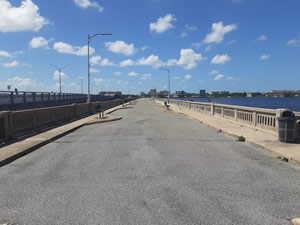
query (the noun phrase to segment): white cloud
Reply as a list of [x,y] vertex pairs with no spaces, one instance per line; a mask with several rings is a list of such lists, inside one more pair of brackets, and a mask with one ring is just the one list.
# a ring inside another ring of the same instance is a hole
[[267,40],[267,37],[264,35],[262,35],[256,39],[259,41],[263,41]]
[[97,69],[94,68],[90,68],[90,73],[100,73],[101,71]]
[[149,47],[146,45],[142,47],[141,50],[144,51]]
[[36,88],[38,85],[36,81],[29,78],[22,78],[18,76],[11,78],[6,81],[0,81],[0,85],[3,89],[3,85],[4,86],[6,90],[7,85],[11,85],[11,87],[16,88],[20,90],[36,90]]
[[121,74],[121,72],[116,72],[114,73],[116,76],[120,76]]
[[14,57],[9,53],[5,51],[0,51],[0,57],[4,57],[11,58]]
[[94,56],[90,58],[90,63],[92,66],[95,65],[100,65],[101,61],[101,56]]
[[261,60],[265,60],[271,57],[271,55],[269,54],[265,54],[261,56],[260,57]]
[[35,37],[30,41],[29,46],[32,48],[48,48],[48,45],[49,41],[45,39],[46,38],[39,36],[41,37]]
[[[60,79],[60,75],[59,71],[55,71],[53,74],[53,80],[59,80]],[[68,79],[68,78],[67,74],[66,74],[62,72],[61,73],[61,79],[63,80],[64,79]]]
[[133,66],[134,65],[134,61],[130,59],[126,60],[125,60],[121,62],[120,63],[120,67],[124,67]]
[[177,20],[176,19],[173,15],[169,14],[168,13],[165,17],[161,17],[154,23],[150,23],[150,30],[151,32],[162,33],[172,28],[174,28],[174,25],[171,23]]
[[107,81],[107,80],[100,78],[95,78],[92,80],[96,83],[102,83]]
[[181,78],[178,76],[176,76],[171,79],[175,80],[179,80]]
[[149,73],[141,75],[141,78],[139,79],[144,80],[151,80],[152,78],[152,74]]
[[199,48],[201,47],[202,43],[200,42],[195,42],[197,43],[192,43],[192,47]]
[[227,55],[216,55],[211,61],[212,64],[226,64],[226,63],[231,61],[231,58]]
[[118,40],[114,42],[105,42],[105,47],[110,51],[119,54],[123,54],[127,56],[129,56],[135,54],[137,51],[137,49],[135,49],[134,44],[128,44],[123,41]]
[[86,9],[90,7],[92,7],[97,8],[99,12],[103,12],[104,10],[105,9],[96,2],[92,2],[89,0],[73,0],[76,5],[81,8]]
[[211,70],[213,71],[209,72],[210,75],[214,75],[219,74],[219,71],[217,70]]
[[241,80],[238,78],[236,78],[229,76],[225,78],[228,80],[235,81]]
[[206,59],[205,57],[204,57],[200,54],[195,53],[192,49],[181,49],[180,55],[180,59],[179,60],[173,59],[169,60],[167,64],[168,66],[175,65],[175,64],[178,65],[184,66],[185,69],[192,69],[196,67],[198,61],[202,61]]
[[192,78],[192,76],[188,74],[186,75],[185,75],[184,79],[187,80],[191,80]]
[[16,51],[12,54],[19,55],[24,54],[24,52],[22,51]]
[[43,17],[39,15],[39,10],[38,6],[34,4],[31,0],[23,0],[20,7],[13,7],[8,0],[0,0],[0,32],[9,32],[32,31],[38,31],[45,25],[49,23],[49,21]]
[[19,62],[16,60],[13,61],[9,63],[4,63],[3,66],[6,67],[15,67],[19,66]]
[[188,33],[186,32],[182,32],[179,37],[182,38],[189,36],[188,35]]
[[212,26],[212,32],[208,34],[204,40],[204,43],[208,44],[213,43],[217,43],[217,44],[221,43],[224,39],[225,34],[230,32],[238,28],[236,24],[233,24],[225,26],[224,27],[223,22],[218,22],[220,23],[213,23]]
[[222,74],[217,75],[214,79],[215,80],[220,80],[224,78],[225,76]]
[[115,64],[108,59],[106,58],[105,58],[101,61],[100,65],[103,66],[115,66]]
[[297,39],[293,39],[288,41],[287,44],[287,45],[295,47],[300,47],[300,34]]
[[160,60],[158,56],[152,55],[151,55],[146,58],[142,57],[144,58],[139,59],[136,63],[138,65],[147,65],[151,66],[155,68],[159,68],[161,66],[165,64]]
[[138,73],[134,72],[129,72],[128,75],[132,77],[134,77],[138,75]]
[[[79,47],[77,46],[73,47],[72,45],[62,42],[55,42],[53,47],[57,52],[65,54],[71,54],[81,56],[87,56],[88,52],[88,46]],[[91,47],[90,48],[90,55],[91,55],[95,53],[95,49]]]
[[187,27],[185,28],[191,31],[194,31],[199,29],[195,26],[191,26],[187,24],[185,27]]

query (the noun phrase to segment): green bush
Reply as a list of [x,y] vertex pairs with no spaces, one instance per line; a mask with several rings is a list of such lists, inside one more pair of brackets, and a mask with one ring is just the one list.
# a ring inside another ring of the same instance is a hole
[[245,142],[246,138],[242,136],[239,136],[238,139],[239,142]]

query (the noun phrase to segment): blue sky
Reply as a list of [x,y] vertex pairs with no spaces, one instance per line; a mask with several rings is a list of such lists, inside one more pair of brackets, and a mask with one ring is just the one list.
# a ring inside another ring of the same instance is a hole
[[151,89],[166,90],[168,81],[167,71],[159,70],[160,67],[171,69],[171,91],[183,90],[198,93],[200,89],[205,89],[209,92],[227,90],[232,92],[247,91],[269,91],[273,89],[300,89],[300,0],[149,0],[50,0],[0,0],[0,90],[6,90],[8,84],[19,90],[34,91],[59,91],[58,73],[51,63],[59,67],[70,65],[63,70],[63,92],[81,92],[81,79],[83,79],[84,92],[87,92],[87,35],[97,33],[112,33],[112,36],[96,36],[91,41],[91,79],[94,93],[101,90],[119,90],[125,93],[134,93],[147,92]]

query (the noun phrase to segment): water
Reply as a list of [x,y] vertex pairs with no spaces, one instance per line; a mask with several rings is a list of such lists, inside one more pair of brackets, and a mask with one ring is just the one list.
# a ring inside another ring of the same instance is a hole
[[192,100],[198,102],[213,102],[221,104],[235,105],[252,107],[273,109],[284,108],[290,109],[297,112],[300,112],[300,97],[280,97],[276,98],[270,97],[254,97],[252,98],[175,98],[177,99],[189,101]]

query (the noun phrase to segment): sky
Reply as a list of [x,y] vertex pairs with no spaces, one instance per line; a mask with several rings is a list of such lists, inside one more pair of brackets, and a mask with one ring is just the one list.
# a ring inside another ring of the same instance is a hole
[[89,35],[100,33],[111,33],[111,36],[96,36],[90,39],[91,92],[95,94],[100,91],[121,91],[125,93],[138,94],[143,91],[147,93],[151,89],[168,90],[168,72],[159,68],[170,69],[171,92],[180,91],[199,93],[200,88],[209,92],[213,91],[248,92],[267,92],[271,90],[300,90],[300,0],[127,0],[50,0],[0,0],[0,90],[6,91],[8,85],[21,91],[59,91],[59,72],[55,67],[62,68],[62,92],[76,93],[87,92],[88,68],[87,44]]

